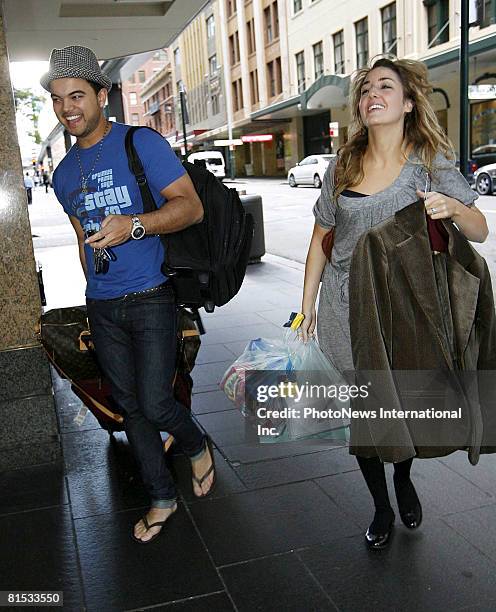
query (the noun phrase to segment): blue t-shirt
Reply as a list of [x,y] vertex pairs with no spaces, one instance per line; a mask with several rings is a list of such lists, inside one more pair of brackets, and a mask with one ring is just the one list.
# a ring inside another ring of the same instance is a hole
[[[143,203],[135,178],[129,169],[125,148],[125,136],[130,126],[113,122],[111,129],[105,138],[96,164],[88,180],[87,193],[81,192],[81,174],[76,154],[76,144],[71,148],[53,174],[53,188],[58,199],[67,214],[77,218],[85,231],[89,229],[98,230],[104,217],[109,214],[138,214],[143,212]],[[120,245],[111,247],[117,258],[109,263],[108,273],[95,275],[93,264],[93,249],[86,244],[85,251],[88,273],[86,296],[95,299],[109,299],[156,286],[167,280],[161,271],[164,255],[163,246],[159,237],[154,235],[139,240],[131,239]],[[152,194],[158,207],[162,206],[166,201],[160,194],[162,190],[182,176],[185,170],[165,139],[151,130],[141,129],[134,134],[134,143],[143,165]],[[99,150],[100,142],[91,147],[78,150],[84,175],[88,176]]]

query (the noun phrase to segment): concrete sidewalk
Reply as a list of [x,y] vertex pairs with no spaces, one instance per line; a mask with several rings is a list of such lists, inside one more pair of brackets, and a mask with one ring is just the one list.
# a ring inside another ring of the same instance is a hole
[[[299,308],[303,278],[303,266],[267,255],[261,264],[249,266],[242,290],[228,305],[204,317],[206,331],[194,373],[193,413],[216,445],[217,485],[214,494],[204,501],[193,498],[189,462],[180,454],[170,457],[180,493],[179,510],[161,537],[148,546],[138,546],[130,537],[132,526],[146,509],[147,500],[125,436],[119,433],[113,443],[90,414],[80,427],[73,420],[81,405],[64,380],[53,379],[65,463],[8,472],[0,476],[0,590],[64,590],[65,609],[104,612],[115,610],[225,611],[385,611],[496,610],[496,456],[483,456],[478,466],[472,467],[461,451],[446,458],[414,461],[413,478],[424,507],[424,523],[418,531],[410,532],[397,520],[390,548],[373,552],[366,549],[362,538],[374,511],[356,462],[345,447],[313,449],[288,445],[251,446],[246,442],[244,419],[218,388],[219,379],[251,338],[278,336],[290,312]],[[80,285],[76,245],[52,197],[37,198],[30,209],[37,259],[43,262],[49,308],[82,303],[84,290]],[[56,235],[61,247],[48,239]],[[392,470],[387,470],[391,493]]]

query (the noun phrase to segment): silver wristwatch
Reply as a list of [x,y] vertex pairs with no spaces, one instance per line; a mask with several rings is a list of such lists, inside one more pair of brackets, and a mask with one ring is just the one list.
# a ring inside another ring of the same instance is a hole
[[138,216],[131,216],[132,225],[131,234],[131,239],[138,240],[144,237],[146,232],[145,228],[141,222]]

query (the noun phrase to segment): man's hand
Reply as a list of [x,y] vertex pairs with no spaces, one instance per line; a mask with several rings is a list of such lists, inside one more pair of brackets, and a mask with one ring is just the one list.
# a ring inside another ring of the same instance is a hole
[[110,214],[103,219],[100,230],[84,241],[93,248],[102,248],[120,245],[130,239],[132,227],[131,217],[127,215],[118,215]]

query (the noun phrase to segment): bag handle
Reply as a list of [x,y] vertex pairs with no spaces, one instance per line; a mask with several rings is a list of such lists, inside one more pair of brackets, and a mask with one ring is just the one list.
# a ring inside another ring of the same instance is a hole
[[152,129],[142,126],[131,126],[128,130],[125,137],[125,147],[129,168],[131,172],[135,177],[138,187],[140,191],[143,203],[143,213],[151,212],[157,209],[157,207],[149,186],[144,169],[143,165],[135,147],[133,141],[134,133],[139,129]]

